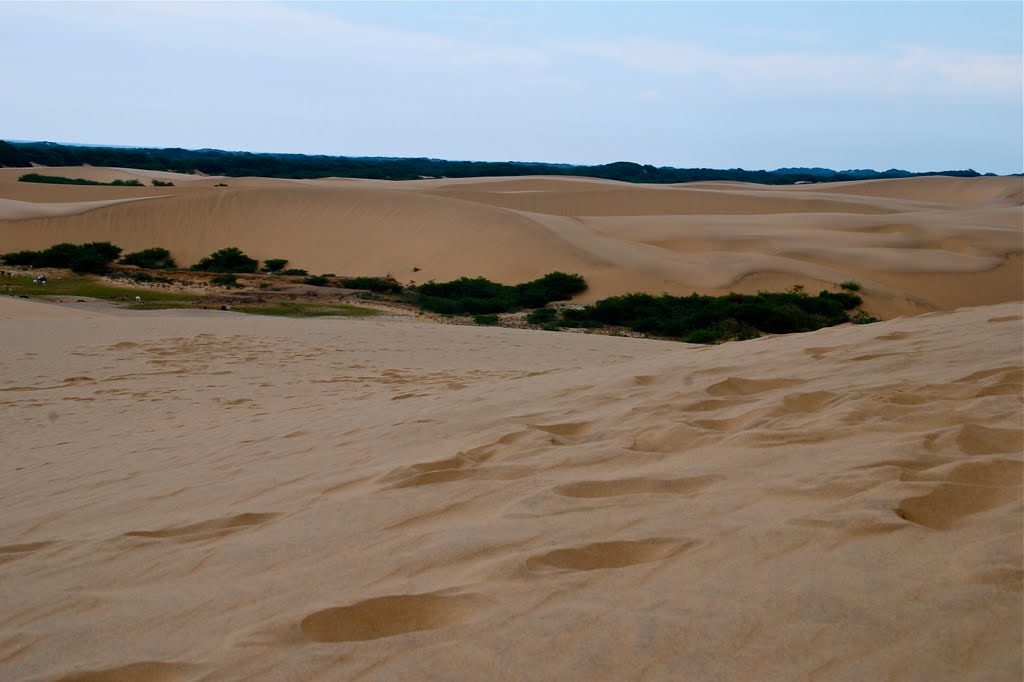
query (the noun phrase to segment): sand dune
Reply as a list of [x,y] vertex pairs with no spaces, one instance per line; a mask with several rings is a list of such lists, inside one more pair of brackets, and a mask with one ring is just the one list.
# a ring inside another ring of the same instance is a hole
[[[1022,666],[1022,307],[1011,303],[711,347],[614,337],[375,320],[282,320],[215,312],[53,317],[54,306],[0,297],[0,400],[3,404],[4,474],[0,479],[0,678],[12,680],[568,680],[1021,679]],[[437,199],[412,197],[417,208]]]
[[1,499],[0,532],[0,679],[37,681],[362,680],[713,680],[1021,680],[1024,627],[1024,428],[1024,282],[1021,178],[922,178],[783,187],[714,183],[653,187],[582,178],[479,178],[401,183],[333,178],[306,181],[186,176],[120,169],[44,169],[70,177],[172,180],[175,187],[97,187],[18,183],[22,169],[0,169],[0,251],[108,239],[129,250],[165,245],[185,265],[229,244],[260,258],[284,257],[311,271],[443,280],[468,274],[516,283],[555,270],[579,272],[592,284],[582,301],[625,292],[753,291],[803,284],[811,291],[853,278],[863,284],[867,309],[892,321],[708,347],[608,336],[428,324],[410,319],[282,320],[215,311],[88,311],[0,296]]
[[504,282],[526,281],[556,269],[582,273],[592,285],[581,301],[632,291],[718,293],[804,285],[811,291],[852,279],[862,282],[868,309],[884,317],[1024,299],[1022,178],[918,178],[781,187],[720,183],[647,187],[587,178],[477,178],[400,183],[336,178],[304,181],[251,178],[208,178],[116,169],[46,169],[47,173],[99,178],[174,176],[176,187],[92,187],[17,183],[21,168],[0,171],[0,251],[44,247],[59,241],[111,240],[131,251],[156,245],[170,248],[179,262],[189,264],[221,247],[235,244],[257,258],[284,257],[309,271],[356,275],[392,275],[403,281],[443,280],[461,276],[484,276]]

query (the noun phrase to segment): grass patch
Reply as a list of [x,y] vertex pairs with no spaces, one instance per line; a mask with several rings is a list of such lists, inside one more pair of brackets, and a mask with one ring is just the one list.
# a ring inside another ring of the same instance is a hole
[[141,296],[145,302],[174,302],[183,303],[195,300],[197,295],[178,292],[152,291],[154,290],[119,287],[108,284],[96,278],[84,276],[74,276],[50,280],[44,285],[33,284],[32,279],[28,277],[17,277],[1,280],[0,283],[9,286],[12,293],[31,297],[52,296],[73,296],[93,298],[104,300],[120,300],[125,299],[134,300],[135,296]]
[[233,306],[232,310],[250,314],[289,317],[318,317],[331,316],[354,317],[370,317],[380,314],[376,310],[345,304],[319,304],[288,302],[279,302],[266,304]]

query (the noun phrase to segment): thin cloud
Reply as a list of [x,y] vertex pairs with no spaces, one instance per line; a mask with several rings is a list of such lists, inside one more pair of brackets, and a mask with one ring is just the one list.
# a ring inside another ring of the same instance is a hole
[[885,54],[829,54],[798,52],[755,54],[736,54],[696,45],[641,39],[578,43],[562,48],[569,54],[601,59],[646,72],[680,76],[710,76],[738,88],[784,88],[792,90],[839,92],[858,94],[931,94],[1020,96],[1024,72],[1019,55],[984,53],[974,51],[911,47],[896,48]]

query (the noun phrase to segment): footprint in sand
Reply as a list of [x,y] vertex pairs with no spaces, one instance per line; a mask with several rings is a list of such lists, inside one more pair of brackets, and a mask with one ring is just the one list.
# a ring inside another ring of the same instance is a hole
[[1024,449],[1024,430],[1018,429],[987,427],[979,425],[968,424],[961,427],[956,439],[957,444],[962,451],[969,455],[1012,454],[1019,453]]
[[660,494],[685,495],[697,492],[718,481],[723,480],[724,476],[709,475],[705,476],[665,479],[651,478],[632,478],[612,480],[582,481],[556,487],[553,491],[560,495],[577,498],[595,498],[642,494]]
[[966,517],[1019,500],[1024,496],[1024,491],[1020,485],[995,486],[952,483],[946,483],[938,486],[925,495],[907,498],[901,501],[896,510],[897,515],[906,520],[925,527],[937,530],[948,530]]
[[569,571],[585,571],[620,568],[659,561],[676,555],[696,545],[696,541],[682,541],[678,539],[650,538],[645,540],[599,542],[580,546],[554,550],[531,557],[525,561],[526,568],[532,572]]
[[477,594],[442,595],[435,593],[424,593],[377,597],[346,606],[330,608],[313,613],[305,617],[300,624],[301,631],[307,639],[317,642],[342,642],[363,641],[391,637],[407,633],[442,628],[463,623],[471,619],[487,601]]
[[188,541],[208,538],[242,530],[251,526],[263,524],[280,515],[272,513],[245,513],[182,526],[170,527],[153,531],[131,531],[123,535],[131,537],[161,538],[179,539]]

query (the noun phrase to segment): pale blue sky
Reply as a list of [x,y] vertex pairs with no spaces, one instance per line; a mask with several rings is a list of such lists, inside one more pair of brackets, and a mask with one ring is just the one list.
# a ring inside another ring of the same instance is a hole
[[973,168],[982,172],[1019,173],[1024,165],[1024,44],[1021,2],[764,2],[542,2],[206,3],[0,2],[0,57],[5,97],[0,112],[0,138],[130,145],[377,156],[425,156],[453,159],[602,163],[623,160],[659,165],[754,169],[790,166],[926,170]]

